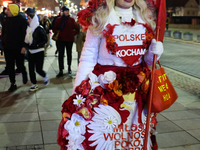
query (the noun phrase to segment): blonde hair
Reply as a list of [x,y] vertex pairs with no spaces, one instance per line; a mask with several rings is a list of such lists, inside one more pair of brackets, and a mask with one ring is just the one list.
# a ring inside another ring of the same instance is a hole
[[[94,36],[100,35],[99,34],[103,29],[106,22],[111,11],[115,4],[115,0],[106,0],[106,5],[99,7],[95,13],[92,17],[91,21],[92,25],[88,27],[90,28],[89,29]],[[142,19],[153,29],[151,30],[155,30],[156,25],[155,20],[155,18],[153,14],[147,7],[147,5],[145,1],[143,0],[135,0],[135,4],[133,6],[134,9],[138,10],[140,14]]]

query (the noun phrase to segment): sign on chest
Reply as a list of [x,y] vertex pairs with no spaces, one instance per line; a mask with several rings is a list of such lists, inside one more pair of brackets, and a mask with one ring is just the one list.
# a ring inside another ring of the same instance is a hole
[[119,57],[125,61],[128,65],[132,65],[137,62],[138,62],[142,55],[143,56],[145,54],[146,50],[143,45],[143,42],[146,38],[145,32],[146,28],[144,26],[140,25],[136,25],[132,27],[130,26],[124,26],[120,25],[115,27],[113,34],[115,41],[118,45],[117,49],[116,56]]

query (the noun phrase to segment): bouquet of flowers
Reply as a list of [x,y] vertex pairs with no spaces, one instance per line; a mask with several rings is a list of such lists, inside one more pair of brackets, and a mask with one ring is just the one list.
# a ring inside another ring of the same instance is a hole
[[[119,114],[118,121],[115,119],[112,120],[113,116],[112,118],[107,120],[108,124],[104,126],[107,128],[111,128],[110,125],[117,125],[125,123],[129,115],[129,111],[119,108],[124,101],[123,94],[129,93],[134,93],[140,85],[146,85],[147,78],[143,72],[141,72],[137,75],[130,72],[126,71],[120,73],[116,73],[113,71],[108,71],[103,74],[101,74],[97,77],[94,73],[90,73],[87,80],[83,80],[80,85],[76,87],[75,91],[76,93],[72,95],[63,103],[62,108],[63,106],[62,113],[62,119],[59,128],[58,133],[58,137],[57,141],[61,148],[63,150],[76,146],[76,149],[88,149],[85,143],[86,138],[87,134],[86,127],[91,125],[94,119],[95,112],[103,105],[107,105],[109,111],[114,110],[115,114]],[[131,80],[137,81],[132,83]],[[142,87],[148,88],[147,85]]]

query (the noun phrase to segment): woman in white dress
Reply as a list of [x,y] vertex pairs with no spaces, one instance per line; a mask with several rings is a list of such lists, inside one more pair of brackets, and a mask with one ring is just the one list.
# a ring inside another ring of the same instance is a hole
[[[73,95],[68,98],[62,105],[62,118],[58,131],[58,142],[62,150],[122,150],[128,149],[131,150],[142,150],[144,146],[144,139],[146,119],[146,106],[149,88],[150,71],[149,67],[153,61],[153,55],[156,54],[158,60],[163,52],[163,44],[153,39],[155,32],[155,18],[153,14],[148,8],[145,0],[90,0],[87,8],[78,13],[79,23],[87,29],[88,27],[86,38],[82,52],[74,86]],[[152,113],[151,116],[150,129],[147,146],[148,150],[157,149],[155,137],[156,115]]]

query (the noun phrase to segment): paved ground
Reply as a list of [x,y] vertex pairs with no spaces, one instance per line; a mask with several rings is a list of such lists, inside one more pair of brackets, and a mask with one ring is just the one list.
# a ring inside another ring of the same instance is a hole
[[186,74],[193,76],[197,78],[200,78],[200,63],[199,59],[200,49],[200,45],[196,45],[192,44],[182,43],[180,45],[180,42],[168,40],[164,40],[164,52],[160,60],[161,64],[165,66]]
[[[34,149],[43,150],[60,150],[56,143],[57,128],[61,118],[61,105],[65,99],[67,99],[71,93],[77,67],[77,56],[74,45],[73,50],[73,64],[72,68],[73,74],[71,77],[66,74],[63,78],[58,79],[55,77],[58,71],[57,57],[54,57],[55,48],[53,47],[48,50],[48,54],[45,59],[44,70],[46,70],[52,82],[46,87],[44,85],[41,77],[37,76],[39,86],[39,90],[36,92],[27,92],[31,85],[30,81],[25,85],[22,84],[22,79],[21,75],[16,76],[18,89],[12,93],[8,93],[7,90],[10,85],[8,78],[0,78],[0,150],[30,150]],[[167,110],[159,114],[158,113],[157,138],[159,150],[200,150],[200,100],[197,93],[192,92],[195,87],[198,92],[199,83],[199,79],[165,67],[166,72],[176,89],[179,96],[178,100]],[[3,70],[5,65],[3,57],[0,57],[0,72]],[[66,63],[64,68],[67,68]]]

